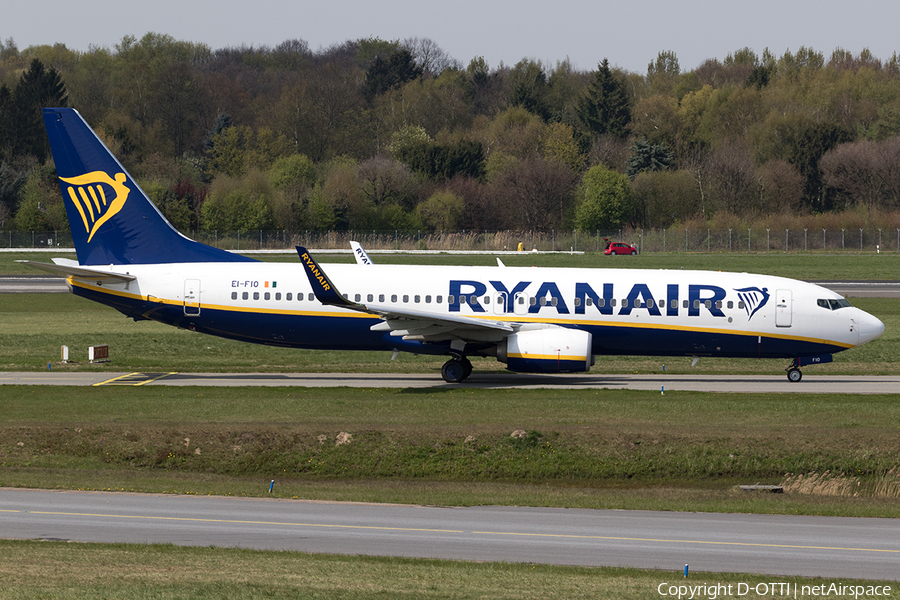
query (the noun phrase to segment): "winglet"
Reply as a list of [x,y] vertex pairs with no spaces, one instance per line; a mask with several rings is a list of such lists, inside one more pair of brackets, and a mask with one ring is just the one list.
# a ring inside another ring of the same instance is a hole
[[339,306],[350,308],[359,309],[359,305],[350,301],[342,296],[341,294],[305,248],[301,246],[295,246],[305,270],[308,278],[316,298],[319,302],[326,305]]

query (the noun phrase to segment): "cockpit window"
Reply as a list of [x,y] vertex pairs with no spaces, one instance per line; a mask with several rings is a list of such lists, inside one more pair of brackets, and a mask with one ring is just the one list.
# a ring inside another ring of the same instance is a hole
[[846,299],[840,298],[842,299],[817,299],[817,305],[823,308],[830,310],[838,310],[845,307],[849,307],[852,305]]

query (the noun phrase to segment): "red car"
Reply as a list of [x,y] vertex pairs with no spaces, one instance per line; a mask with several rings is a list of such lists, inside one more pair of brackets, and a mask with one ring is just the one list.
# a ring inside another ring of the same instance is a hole
[[638,250],[636,246],[620,242],[612,242],[605,248],[604,254],[609,255],[619,255],[623,254],[628,255],[638,255]]

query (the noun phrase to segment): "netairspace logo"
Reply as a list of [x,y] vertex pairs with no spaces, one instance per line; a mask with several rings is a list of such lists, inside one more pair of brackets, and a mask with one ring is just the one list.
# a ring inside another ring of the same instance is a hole
[[892,587],[875,585],[847,585],[840,583],[813,585],[806,585],[797,583],[775,582],[752,584],[743,583],[731,584],[700,584],[696,585],[680,584],[672,584],[665,582],[656,587],[659,596],[675,598],[679,600],[705,599],[712,600],[726,596],[733,597],[764,598],[816,598],[821,597],[844,598],[877,598],[892,597]]

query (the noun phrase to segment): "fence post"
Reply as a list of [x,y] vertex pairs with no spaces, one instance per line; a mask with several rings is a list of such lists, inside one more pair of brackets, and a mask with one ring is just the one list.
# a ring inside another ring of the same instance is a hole
[[841,230],[842,234],[841,236],[842,248],[842,252],[845,248],[845,238],[844,234],[845,230],[843,227]]
[[789,230],[787,229],[786,228],[785,243],[785,252],[788,252],[789,245],[788,240],[788,234]]
[[808,250],[807,241],[807,228],[804,228],[804,251],[806,251]]
[[863,248],[863,230],[864,229],[860,228],[860,249],[862,252]]
[[748,254],[751,250],[751,230],[752,229],[748,228]]

